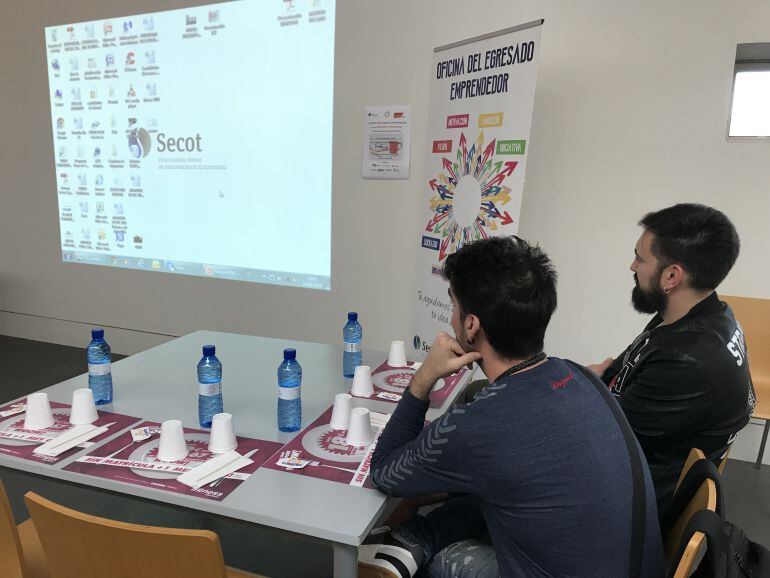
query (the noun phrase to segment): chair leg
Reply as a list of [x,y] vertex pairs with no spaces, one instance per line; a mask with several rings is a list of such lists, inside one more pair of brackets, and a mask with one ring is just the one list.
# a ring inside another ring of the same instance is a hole
[[762,464],[763,456],[769,432],[770,432],[770,420],[765,420],[765,425],[761,442],[757,459],[755,466],[756,469],[760,469]]

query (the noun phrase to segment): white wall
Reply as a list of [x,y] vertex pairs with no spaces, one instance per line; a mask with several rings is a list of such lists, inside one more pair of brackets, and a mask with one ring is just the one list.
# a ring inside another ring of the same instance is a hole
[[[541,244],[554,260],[560,275],[560,305],[547,338],[547,352],[589,362],[620,351],[645,322],[628,306],[632,280],[628,270],[641,214],[680,201],[700,201],[720,208],[733,219],[744,242],[741,257],[722,289],[727,293],[770,298],[766,217],[770,212],[770,143],[727,142],[725,136],[735,44],[770,40],[770,4],[763,0],[703,0],[624,2],[614,0],[552,1],[340,0],[337,11],[332,289],[331,293],[62,263],[60,256],[43,26],[182,7],[203,2],[99,0],[39,1],[4,0],[0,6],[0,304],[0,333],[82,346],[92,322],[141,332],[110,330],[115,351],[131,354],[166,338],[140,331],[177,335],[201,328],[337,343],[347,309],[360,311],[368,347],[383,348],[395,337],[411,340],[417,250],[421,221],[417,214],[428,175],[426,169],[428,94],[432,47],[543,17],[545,21],[520,234]],[[372,104],[412,104],[414,113],[411,180],[389,182],[361,180],[361,107]],[[84,322],[80,324],[29,318],[20,313]]]

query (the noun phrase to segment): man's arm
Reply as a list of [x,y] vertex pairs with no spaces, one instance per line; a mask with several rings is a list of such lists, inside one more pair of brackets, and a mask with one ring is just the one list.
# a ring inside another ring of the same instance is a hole
[[444,333],[440,333],[424,363],[414,376],[380,438],[372,458],[372,474],[374,483],[387,494],[401,496],[412,496],[438,492],[462,493],[472,489],[471,475],[467,468],[461,431],[465,412],[464,407],[455,407],[427,428],[423,429],[425,415],[429,406],[428,395],[439,378],[450,375],[462,367],[479,359],[480,355],[476,352],[466,353],[453,338]]
[[671,438],[688,432],[704,418],[703,413],[710,404],[711,395],[708,385],[708,376],[704,375],[696,359],[684,352],[673,350],[657,350],[637,364],[636,369],[627,379],[623,386],[619,402],[644,451],[657,449],[658,444],[667,444]]

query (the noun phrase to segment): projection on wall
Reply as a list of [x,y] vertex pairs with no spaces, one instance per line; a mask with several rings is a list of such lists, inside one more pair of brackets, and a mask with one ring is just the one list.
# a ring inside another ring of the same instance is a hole
[[245,0],[207,6],[45,28],[62,256],[65,261],[330,290],[332,129],[335,3],[331,0]]

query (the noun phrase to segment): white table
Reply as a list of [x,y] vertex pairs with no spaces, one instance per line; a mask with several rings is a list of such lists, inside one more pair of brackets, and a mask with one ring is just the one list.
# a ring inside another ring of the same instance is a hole
[[[158,422],[179,418],[185,427],[198,428],[196,367],[204,344],[214,344],[223,366],[223,391],[225,411],[232,413],[237,435],[286,443],[296,435],[278,432],[276,425],[276,370],[285,347],[294,347],[303,370],[302,392],[303,428],[313,421],[331,405],[336,393],[349,391],[351,380],[341,378],[341,348],[329,345],[206,331],[198,331],[127,358],[113,364],[114,400],[105,410]],[[54,465],[40,464],[0,454],[1,466],[157,501],[292,532],[329,542],[334,550],[334,577],[352,577],[357,575],[357,547],[386,508],[388,498],[378,491],[262,468],[258,470],[221,502],[153,489],[63,470],[65,466],[95,447],[90,447]],[[73,390],[87,386],[87,373],[44,389],[52,401],[70,403]],[[392,413],[396,404],[354,398],[354,405],[385,413]],[[374,369],[387,358],[387,353],[364,350],[364,362]],[[428,410],[428,420],[443,413],[462,389],[461,383],[440,408]],[[105,443],[117,436],[117,432],[99,444]]]

